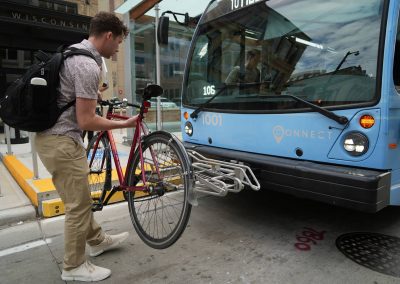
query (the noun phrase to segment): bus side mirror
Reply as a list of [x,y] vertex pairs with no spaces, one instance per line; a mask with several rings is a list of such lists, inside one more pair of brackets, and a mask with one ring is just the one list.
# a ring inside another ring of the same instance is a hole
[[162,15],[159,19],[158,27],[157,28],[157,40],[159,45],[164,45],[168,44],[168,40],[169,22],[169,17],[163,16]]

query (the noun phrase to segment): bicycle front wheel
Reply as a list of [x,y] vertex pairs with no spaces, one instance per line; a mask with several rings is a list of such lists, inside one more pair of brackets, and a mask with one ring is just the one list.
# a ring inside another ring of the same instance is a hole
[[[132,191],[128,192],[128,201],[130,214],[133,225],[139,236],[146,244],[153,248],[160,249],[167,248],[177,241],[186,227],[191,211],[191,206],[188,201],[190,164],[188,157],[183,147],[178,146],[180,142],[173,139],[170,134],[163,132],[155,132],[146,137],[142,143],[143,161],[145,166],[142,166],[139,150],[135,152],[132,165],[129,169],[128,181],[130,186],[146,186],[147,190],[141,191]],[[145,177],[143,182],[143,173]]]

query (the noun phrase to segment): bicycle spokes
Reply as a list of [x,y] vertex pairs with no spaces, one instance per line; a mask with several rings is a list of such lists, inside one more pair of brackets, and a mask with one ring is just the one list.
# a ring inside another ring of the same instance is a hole
[[[154,138],[150,143],[143,143],[143,155],[137,154],[134,162],[135,170],[136,186],[143,185],[145,189],[141,191],[130,192],[129,204],[135,227],[143,240],[148,244],[153,247],[159,248],[165,246],[168,242],[175,241],[176,235],[181,233],[182,222],[187,222],[186,217],[187,211],[190,206],[187,201],[187,196],[185,188],[187,181],[185,165],[178,153],[178,149],[176,145],[167,140],[159,140]],[[140,155],[144,159],[140,162]]]

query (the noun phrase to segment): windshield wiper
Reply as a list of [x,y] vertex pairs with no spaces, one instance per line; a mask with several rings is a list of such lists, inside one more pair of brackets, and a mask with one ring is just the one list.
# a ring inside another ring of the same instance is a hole
[[[266,96],[269,98],[279,98],[286,97],[291,98],[297,101],[301,102],[317,112],[333,120],[342,125],[346,125],[349,121],[347,117],[337,115],[333,112],[314,104],[310,102],[293,95],[280,95],[278,96]],[[206,106],[226,89],[232,87],[248,87],[255,86],[267,83],[268,82],[258,82],[254,83],[227,84],[224,84],[218,92],[192,112],[189,116],[193,119],[197,119],[199,114],[204,108]]]
[[276,98],[289,97],[295,100],[303,103],[308,106],[312,109],[321,114],[333,120],[342,125],[346,125],[349,121],[347,117],[343,116],[339,116],[337,115],[333,112],[314,104],[310,102],[293,95],[280,95],[278,96],[267,96],[270,98]]

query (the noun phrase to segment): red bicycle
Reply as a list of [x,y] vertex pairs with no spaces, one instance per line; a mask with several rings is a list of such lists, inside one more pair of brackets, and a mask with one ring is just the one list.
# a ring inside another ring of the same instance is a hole
[[[157,131],[150,133],[143,120],[146,112],[151,105],[149,100],[162,94],[162,88],[157,85],[149,85],[143,91],[143,101],[141,105],[121,102],[100,101],[101,106],[108,106],[107,119],[129,119],[125,116],[114,114],[115,107],[123,104],[140,109],[138,119],[128,160],[124,174],[121,166],[113,136],[111,131],[102,131],[97,133],[88,144],[87,155],[90,170],[89,177],[89,183],[92,191],[101,191],[101,196],[94,199],[93,211],[102,210],[103,206],[107,205],[111,197],[118,191],[123,191],[129,206],[130,215],[133,225],[139,236],[145,243],[154,248],[160,249],[167,248],[177,241],[186,227],[191,211],[191,205],[189,201],[193,180],[190,160],[180,140],[168,132],[162,131]],[[119,184],[113,186],[111,177],[113,164],[117,172]]]

